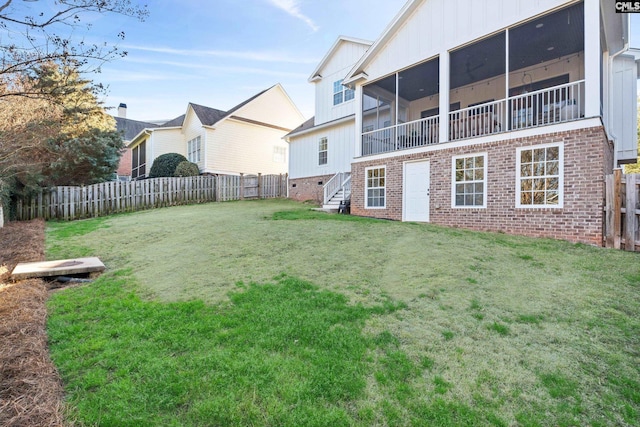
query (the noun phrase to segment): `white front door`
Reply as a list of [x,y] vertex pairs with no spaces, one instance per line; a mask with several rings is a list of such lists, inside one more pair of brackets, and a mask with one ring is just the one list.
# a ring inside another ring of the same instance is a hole
[[430,166],[429,161],[422,161],[420,162],[408,162],[404,163],[404,179],[403,202],[403,221],[429,222],[430,170]]

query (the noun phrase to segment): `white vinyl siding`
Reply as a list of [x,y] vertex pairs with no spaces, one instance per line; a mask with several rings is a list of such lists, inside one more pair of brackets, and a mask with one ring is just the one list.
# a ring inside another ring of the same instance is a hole
[[334,82],[342,80],[361,57],[365,53],[369,46],[358,43],[343,41],[327,62],[319,72],[322,76],[322,80],[314,83],[315,87],[315,121],[316,125],[328,122],[354,114],[355,110],[355,102],[342,102],[338,105],[334,105]]
[[458,1],[458,6],[452,5],[450,0],[423,1],[416,10],[384,47],[366,67],[367,80],[372,81],[426,59],[440,55],[467,43],[508,27],[529,18],[560,6],[568,4],[567,0],[476,0],[462,3]]
[[285,91],[280,85],[276,85],[252,101],[233,113],[233,116],[241,117],[264,123],[268,123],[286,129],[294,129],[304,122],[304,117],[290,99]]
[[201,161],[201,137],[199,136],[187,142],[187,152],[188,156],[187,157],[189,161],[193,163],[197,163]]
[[[355,149],[355,135],[354,122],[350,121],[303,135],[291,138],[289,145],[289,156],[290,162],[289,173],[291,178],[300,178],[334,174],[340,172],[350,171]],[[326,165],[318,165],[318,142],[321,137],[327,137],[327,140],[332,142],[328,152]]]
[[452,162],[452,208],[486,208],[487,180],[487,153],[482,154],[477,154],[458,156],[453,157]]
[[324,137],[319,140],[318,145],[318,165],[326,165],[328,160],[328,142],[326,137]]
[[517,149],[516,173],[517,179],[516,198],[516,206],[520,208],[561,208],[563,204],[563,144],[547,144]]
[[273,148],[273,161],[277,163],[286,163],[286,158],[287,160],[286,153],[286,148],[284,147],[277,147],[277,146]]
[[280,147],[286,150],[287,145],[282,138],[286,132],[280,130],[233,120],[226,120],[217,125],[215,130],[207,129],[205,139],[207,143],[205,172],[237,174],[241,173],[250,174],[287,174],[288,162],[274,162],[274,147]]
[[386,166],[380,167],[365,168],[365,208],[386,208]]

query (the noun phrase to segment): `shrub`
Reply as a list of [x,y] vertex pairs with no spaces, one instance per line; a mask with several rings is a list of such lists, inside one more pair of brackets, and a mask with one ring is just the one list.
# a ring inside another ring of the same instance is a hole
[[179,177],[199,176],[200,174],[199,168],[197,164],[188,161],[184,161],[179,163],[175,171],[174,176]]
[[182,155],[177,153],[169,153],[158,156],[154,161],[149,174],[149,178],[166,177],[173,177],[175,173],[177,167],[181,162],[185,162],[189,161]]

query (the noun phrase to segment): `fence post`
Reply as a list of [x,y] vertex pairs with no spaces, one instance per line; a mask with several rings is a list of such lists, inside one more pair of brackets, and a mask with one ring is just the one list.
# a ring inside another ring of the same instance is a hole
[[244,200],[244,187],[245,189],[244,175],[243,173],[240,173],[240,200]]
[[622,185],[621,181],[622,177],[622,169],[615,169],[613,177],[613,216],[613,246],[616,250],[621,248],[622,219]]
[[636,174],[628,174],[626,177],[626,213],[625,217],[626,221],[625,234],[625,251],[635,251],[635,237],[637,229],[637,218],[636,211],[637,207]]
[[258,184],[257,191],[258,199],[261,199],[262,197],[262,174],[260,173],[258,173],[257,186]]

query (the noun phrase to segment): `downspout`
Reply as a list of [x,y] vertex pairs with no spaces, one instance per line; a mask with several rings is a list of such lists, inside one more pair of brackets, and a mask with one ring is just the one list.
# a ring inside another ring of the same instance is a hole
[[[613,168],[615,169],[618,164],[618,158],[617,143],[618,137],[612,131],[610,126],[607,126],[607,133],[609,137],[614,143]],[[610,55],[610,63],[612,67],[614,59],[624,53],[629,51],[629,43],[630,42],[626,41],[621,49],[613,54]],[[608,105],[607,112],[608,110],[608,117],[612,117],[612,107],[611,96],[612,98],[611,90],[608,90],[609,98],[607,101]]]

